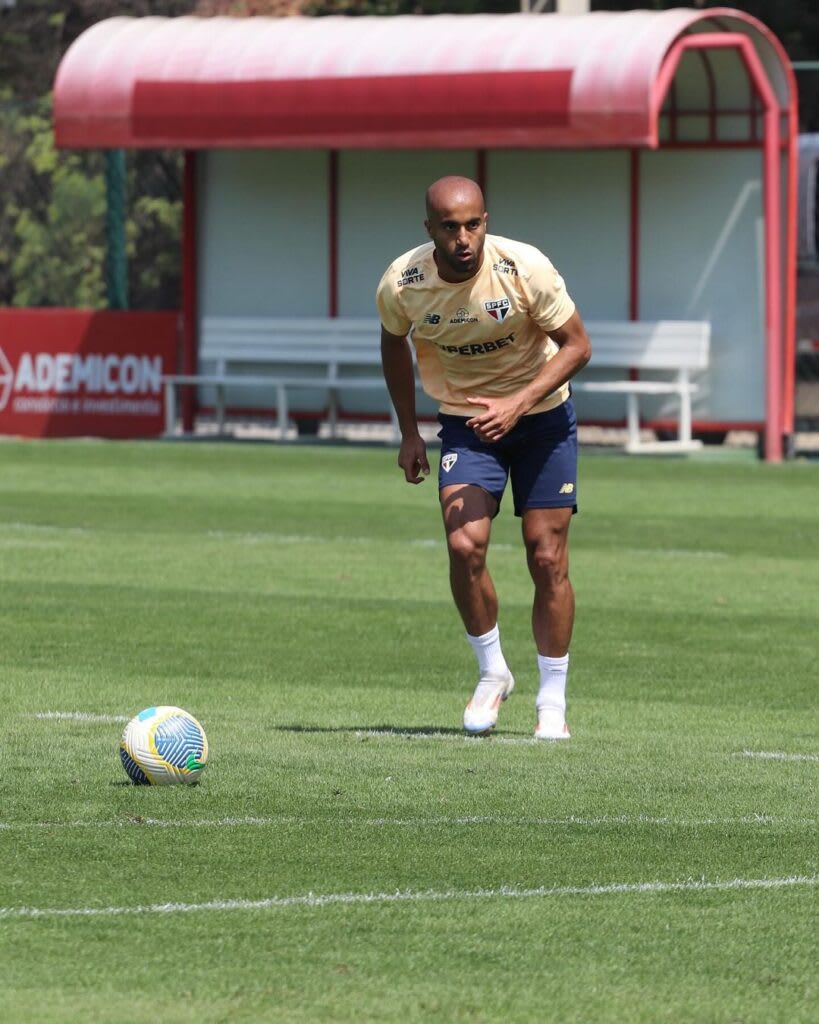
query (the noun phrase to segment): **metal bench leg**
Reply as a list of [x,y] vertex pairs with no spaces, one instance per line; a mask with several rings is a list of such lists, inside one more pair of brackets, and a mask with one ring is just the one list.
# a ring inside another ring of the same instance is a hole
[[288,418],[288,410],[286,388],[282,385],[277,385],[277,394],[278,424],[280,435],[280,440],[287,440]]
[[680,375],[681,392],[680,400],[679,440],[683,443],[690,444],[692,440],[692,414],[691,391],[689,385],[688,375],[686,371],[682,371]]
[[222,385],[216,385],[217,407],[217,430],[220,435],[224,433],[225,423],[225,391]]
[[629,448],[636,448],[639,444],[639,415],[638,396],[634,393],[628,393],[626,397],[627,405],[627,430],[628,444]]
[[338,393],[336,388],[330,386],[328,394],[328,420],[331,438],[335,439],[337,435],[338,417]]

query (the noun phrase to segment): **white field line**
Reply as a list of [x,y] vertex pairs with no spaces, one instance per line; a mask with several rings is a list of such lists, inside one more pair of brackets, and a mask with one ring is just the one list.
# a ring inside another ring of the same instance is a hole
[[819,876],[792,876],[779,878],[717,880],[691,879],[674,882],[613,883],[581,886],[523,888],[511,886],[471,890],[398,890],[391,892],[307,894],[253,899],[216,900],[196,903],[175,903],[123,906],[62,908],[0,907],[0,920],[43,918],[103,917],[243,910],[248,911],[293,908],[319,908],[336,905],[361,905],[506,899],[541,899],[573,896],[588,897],[616,895],[649,895],[682,892],[771,890],[801,886],[816,886]]
[[[548,747],[560,747],[559,743],[552,744],[537,740],[532,737],[478,736],[471,736],[460,733],[440,732],[418,732],[370,729],[368,730],[356,730],[354,734],[357,739],[372,738],[410,740],[441,740],[459,743],[479,743],[487,740],[493,744],[520,745]],[[67,720],[92,723],[127,723],[130,716],[72,711],[44,711],[25,716],[41,720]],[[765,760],[819,762],[819,754],[774,752],[743,750],[733,756]]]
[[32,717],[43,720],[67,720],[87,722],[106,723],[127,722],[130,720],[128,716],[122,715],[99,714],[73,711],[46,711],[36,713],[26,717]]
[[[282,533],[274,531],[249,531],[207,530],[202,534],[209,539],[220,541],[230,541],[241,544],[252,544],[328,546],[369,546],[379,541],[369,536],[336,536]],[[655,548],[624,549],[625,553],[638,557],[692,558],[721,559],[730,557],[727,552],[703,549]],[[103,532],[99,529],[57,526],[18,522],[0,524],[0,539],[4,529],[18,532],[58,536],[63,534],[85,536]],[[424,548],[443,548],[446,542],[442,538],[418,538],[408,542],[408,546]],[[493,542],[492,551],[518,551],[523,549],[518,543]],[[385,538],[384,543],[394,543]]]
[[11,831],[66,829],[147,828],[254,828],[292,826],[300,827],[397,828],[422,828],[484,826],[514,827],[587,828],[648,826],[667,828],[695,828],[731,826],[790,827],[815,827],[819,822],[815,819],[792,819],[761,815],[734,817],[675,818],[631,815],[588,817],[575,816],[555,817],[518,817],[498,815],[466,816],[439,816],[408,818],[340,818],[322,817],[314,818],[280,815],[264,816],[229,817],[209,819],[161,819],[148,817],[96,820],[78,820],[63,822],[0,822],[0,830]]
[[[482,736],[471,736],[463,733],[430,731],[426,732],[370,729],[355,731],[354,736],[359,739],[433,740],[460,743],[479,744],[483,743],[508,745],[537,746],[543,748],[562,748],[563,744],[559,741],[551,742],[538,740],[533,737],[511,737],[493,734]],[[745,750],[731,756],[786,761],[819,761],[819,754],[790,754],[782,752],[760,752]]]
[[819,754],[804,753],[771,752],[761,751],[743,750],[734,756],[756,759],[783,761],[798,761],[815,762],[819,761]]
[[722,559],[730,557],[726,552],[704,549],[653,548],[643,548],[637,549],[625,549],[624,553],[636,557],[646,557],[691,558]]
[[92,528],[69,527],[58,525],[27,523],[25,522],[13,521],[0,524],[0,533],[7,530],[12,531],[39,534],[52,534],[59,535],[63,534],[76,535],[87,535],[96,532]]
[[[371,545],[375,539],[368,536],[338,536],[295,534],[272,531],[241,531],[209,530],[204,533],[208,539],[230,541],[242,544],[301,545],[319,546],[326,545],[338,546]],[[689,558],[721,559],[730,557],[726,552],[704,549],[659,548],[641,549],[625,549],[625,553],[645,557]],[[408,541],[408,546],[431,549],[443,548],[445,544],[444,537],[437,538],[419,538]],[[492,551],[522,551],[521,544],[494,541],[492,545]],[[388,539],[384,539],[384,543],[394,543]]]
[[407,740],[422,739],[431,739],[462,743],[480,743],[486,740],[496,743],[512,745],[542,746],[540,747],[560,746],[559,742],[553,743],[537,740],[533,737],[471,736],[463,733],[430,731],[426,732],[369,729],[367,730],[357,730],[354,735],[357,739],[379,738]]

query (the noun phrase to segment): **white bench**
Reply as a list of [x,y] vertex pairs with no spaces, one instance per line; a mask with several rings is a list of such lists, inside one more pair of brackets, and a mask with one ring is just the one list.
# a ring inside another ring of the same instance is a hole
[[[177,387],[187,385],[214,389],[218,427],[224,429],[227,391],[236,388],[262,389],[275,405],[282,438],[289,424],[289,391],[308,389],[317,413],[327,413],[331,434],[335,436],[340,408],[339,396],[344,390],[376,392],[380,412],[391,419],[397,437],[397,422],[382,374],[379,342],[380,326],[376,318],[239,318],[205,317],[202,323],[199,357],[202,373],[164,375],[167,435],[175,433]],[[662,321],[654,322],[587,322],[593,351],[590,369],[619,371],[617,380],[585,380],[582,376],[572,381],[572,390],[626,395],[628,437],[627,452],[690,451],[700,446],[691,436],[691,395],[697,388],[690,375],[708,367],[710,324],[697,321]],[[639,399],[641,395],[678,395],[680,404],[678,441],[639,442]],[[630,371],[665,373],[667,379],[631,380],[624,376]]]
[[305,388],[311,393],[318,412],[327,414],[331,435],[335,437],[340,409],[339,396],[344,390],[373,391],[384,395],[383,413],[390,416],[397,436],[397,418],[388,397],[381,367],[379,322],[372,318],[284,318],[278,319],[205,317],[202,323],[198,363],[207,369],[194,375],[176,374],[164,376],[166,407],[166,434],[173,434],[176,421],[176,391],[181,384],[214,389],[217,424],[220,432],[224,429],[227,390],[237,388],[263,390],[274,400],[281,437],[285,437],[290,417],[289,391]]
[[[702,442],[692,438],[692,420],[691,397],[698,387],[691,379],[692,374],[708,368],[710,343],[710,323],[697,321],[613,322],[587,323],[592,345],[592,357],[589,368],[618,371],[618,378],[611,380],[586,380],[581,377],[572,381],[572,389],[579,392],[624,394],[626,398],[627,452],[638,454],[688,452],[701,448]],[[679,411],[677,440],[649,442],[640,442],[639,397],[649,395],[676,395],[679,400]],[[665,373],[666,379],[626,379],[622,375],[632,370],[642,373]]]

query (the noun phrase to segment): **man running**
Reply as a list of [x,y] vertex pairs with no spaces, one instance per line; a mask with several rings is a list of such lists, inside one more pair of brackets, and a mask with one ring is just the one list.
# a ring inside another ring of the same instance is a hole
[[540,677],[535,737],[546,740],[569,739],[565,717],[568,662],[574,615],[574,595],[568,572],[568,536],[572,513],[577,510],[577,424],[567,382],[590,360],[591,348],[587,332],[559,274],[545,255],[531,245],[487,234],[488,217],[480,187],[468,178],[449,176],[434,182],[426,192],[426,228],[431,241],[403,254],[387,268],[377,290],[384,375],[402,434],[398,463],[409,483],[418,484],[431,471],[416,416],[411,337],[424,390],[439,403],[441,449],[439,491],[448,548],[452,594],[478,662],[479,681],[463,715],[466,732],[484,735],[496,725],[500,704],[511,694],[515,684],[501,648],[497,594],[486,564],[491,528],[510,476],[515,514],[520,517],[529,570],[534,584],[532,623]]

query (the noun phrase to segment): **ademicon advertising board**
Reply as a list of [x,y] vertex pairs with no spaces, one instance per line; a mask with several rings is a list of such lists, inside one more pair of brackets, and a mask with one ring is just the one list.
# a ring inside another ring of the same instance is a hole
[[90,436],[108,438],[131,438],[157,436],[164,430],[164,404],[162,376],[176,371],[178,313],[174,312],[140,312],[51,309],[0,309],[0,434],[34,437]]

